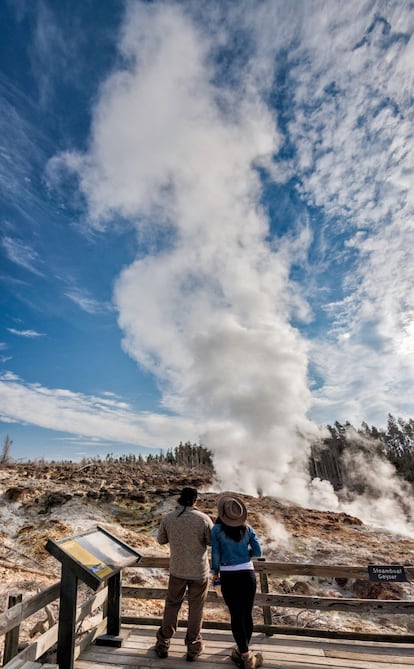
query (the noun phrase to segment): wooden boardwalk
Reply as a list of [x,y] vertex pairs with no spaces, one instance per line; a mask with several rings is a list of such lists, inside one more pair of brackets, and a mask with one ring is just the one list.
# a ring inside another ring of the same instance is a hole
[[[407,669],[414,666],[414,645],[404,644],[336,640],[282,635],[266,636],[260,633],[254,633],[251,646],[252,650],[260,650],[264,657],[263,669]],[[229,652],[234,644],[230,633],[226,631],[204,630],[203,635],[206,644],[205,651],[198,661],[192,664],[186,662],[184,639],[185,631],[179,630],[172,641],[168,659],[158,659],[153,649],[156,627],[142,627],[124,626],[122,630],[126,637],[121,648],[91,645],[76,660],[74,669],[171,669],[187,669],[192,666],[202,669],[230,668],[235,666],[229,657]]]

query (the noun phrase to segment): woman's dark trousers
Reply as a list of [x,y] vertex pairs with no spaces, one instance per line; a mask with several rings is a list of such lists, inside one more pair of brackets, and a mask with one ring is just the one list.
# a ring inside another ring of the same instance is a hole
[[256,576],[254,570],[244,570],[242,571],[221,571],[220,574],[222,595],[230,613],[232,633],[240,653],[246,653],[249,649],[249,645],[253,630],[253,621],[252,612],[254,599],[256,591]]

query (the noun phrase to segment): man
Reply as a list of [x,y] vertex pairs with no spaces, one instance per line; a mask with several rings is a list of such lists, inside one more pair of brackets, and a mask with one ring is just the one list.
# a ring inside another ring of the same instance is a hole
[[207,550],[207,546],[211,544],[211,535],[212,521],[208,516],[195,508],[198,494],[196,488],[184,487],[180,495],[177,508],[163,518],[159,527],[157,539],[160,544],[170,543],[170,571],[168,587],[162,623],[157,635],[155,650],[160,658],[167,658],[170,641],[176,630],[178,615],[187,589],[188,605],[188,625],[185,641],[187,648],[187,661],[195,661],[203,650],[201,631],[204,605],[208,591],[210,570]]

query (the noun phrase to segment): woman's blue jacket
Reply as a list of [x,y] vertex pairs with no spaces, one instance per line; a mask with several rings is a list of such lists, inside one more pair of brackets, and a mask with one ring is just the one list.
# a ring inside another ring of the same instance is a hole
[[213,573],[219,573],[221,566],[231,566],[248,563],[252,557],[261,557],[261,547],[255,532],[252,527],[248,525],[245,533],[241,540],[237,542],[227,536],[222,528],[220,524],[215,524],[212,529],[211,540],[212,549],[211,556],[211,569]]

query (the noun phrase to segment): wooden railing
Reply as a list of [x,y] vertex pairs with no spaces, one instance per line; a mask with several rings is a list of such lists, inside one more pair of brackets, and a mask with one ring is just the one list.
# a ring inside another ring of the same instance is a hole
[[[260,586],[255,598],[255,605],[262,608],[263,622],[254,626],[254,630],[264,632],[269,635],[280,633],[336,638],[403,642],[414,643],[414,635],[357,632],[306,628],[297,626],[285,626],[272,624],[272,608],[276,607],[312,610],[324,612],[339,611],[356,614],[379,612],[389,614],[414,615],[414,600],[387,600],[334,597],[307,596],[290,594],[277,594],[269,593],[269,583],[268,576],[303,576],[332,579],[338,578],[355,579],[368,579],[367,566],[341,566],[289,563],[276,563],[259,560],[254,562],[255,570],[259,577]],[[165,599],[166,588],[153,588],[133,586],[123,586],[122,591],[123,598],[146,599]],[[168,569],[170,559],[161,557],[143,557],[138,568],[159,568]],[[140,617],[127,615],[120,618],[124,624],[157,625],[161,623],[161,618]],[[231,629],[228,623],[205,619],[203,624],[204,628],[219,629]],[[206,602],[217,604],[220,600],[216,592],[210,591]],[[405,567],[405,573],[409,581],[414,580],[414,567]],[[178,624],[185,627],[188,621],[180,620]]]
[[[269,634],[305,634],[311,636],[414,643],[414,635],[382,634],[335,631],[272,624],[272,608],[277,607],[324,611],[340,611],[357,614],[378,612],[389,614],[414,615],[414,600],[388,600],[309,596],[270,593],[268,576],[305,576],[332,579],[336,578],[367,579],[367,567],[356,567],[324,565],[268,562],[259,560],[254,562],[260,585],[255,600],[255,605],[262,608],[264,623],[256,624],[254,629]],[[0,636],[4,636],[3,668],[17,669],[23,659],[35,661],[56,645],[58,635],[58,622],[53,625],[33,642],[18,653],[19,630],[21,623],[59,598],[60,594],[60,582],[24,601],[19,601],[0,615]],[[103,586],[77,608],[76,623],[78,629],[82,623],[82,631],[77,634],[75,652],[75,658],[101,634],[105,633],[107,618],[108,588]],[[165,600],[166,588],[122,586],[122,599]],[[168,569],[170,559],[163,557],[145,556],[135,569]],[[125,624],[150,625],[160,625],[160,617],[121,615],[121,622]],[[230,623],[208,620],[208,614],[203,627],[213,629],[230,629]],[[209,604],[217,604],[220,600],[215,591],[210,591],[207,600],[207,614]],[[414,567],[406,567],[405,571],[409,581],[414,580]],[[88,617],[95,613],[93,623],[88,627]],[[186,620],[179,620],[179,626],[186,626]]]
[[[60,593],[60,581],[45,590],[13,606],[0,614],[0,636],[4,636],[4,649],[2,666],[8,669],[18,669],[21,664],[21,660],[34,661],[49,651],[55,646],[58,638],[58,623],[53,624],[50,628],[18,653],[19,641],[19,631],[22,622],[42,610],[51,603],[59,599]],[[83,626],[82,633],[79,637],[74,656],[78,657],[81,651],[91,643],[100,634],[105,630],[106,622],[104,612],[108,591],[108,587],[103,587],[95,593],[77,608],[76,617],[76,626],[80,626],[96,611],[101,610],[98,623],[95,619],[90,628]]]

